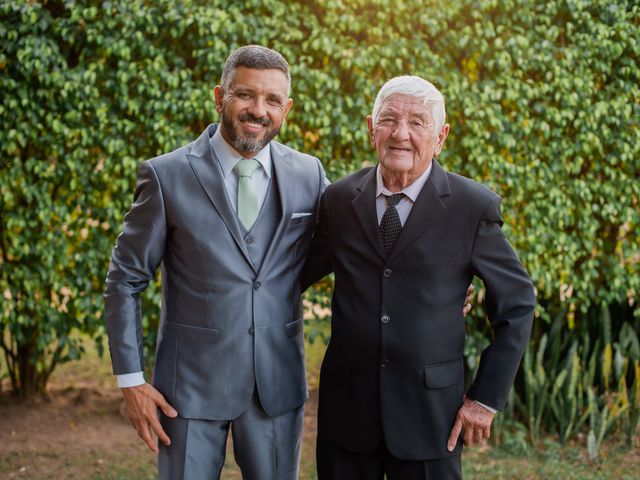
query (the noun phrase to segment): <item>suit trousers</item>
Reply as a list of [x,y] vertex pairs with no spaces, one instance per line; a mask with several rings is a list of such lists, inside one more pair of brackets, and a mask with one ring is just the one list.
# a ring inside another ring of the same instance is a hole
[[171,445],[167,446],[159,441],[158,470],[160,480],[219,480],[224,463],[228,431],[231,427],[235,460],[241,470],[244,480],[297,480],[300,455],[303,418],[303,406],[274,418],[267,415],[262,409],[256,389],[250,407],[235,419],[228,421],[190,419],[178,417],[173,419],[161,414],[161,425],[171,439]]
[[461,458],[460,454],[440,459],[421,461],[399,459],[391,454],[383,442],[374,450],[367,452],[350,452],[340,447],[328,440],[318,436],[317,443],[317,454],[318,480],[381,480],[385,478],[389,480],[462,480]]

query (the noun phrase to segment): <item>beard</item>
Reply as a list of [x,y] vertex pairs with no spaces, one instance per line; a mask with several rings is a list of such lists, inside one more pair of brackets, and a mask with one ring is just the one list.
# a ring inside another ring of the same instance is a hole
[[231,145],[239,152],[248,152],[255,153],[261,150],[278,134],[280,127],[275,127],[269,128],[272,124],[271,120],[265,117],[259,118],[248,113],[240,114],[237,119],[237,122],[250,121],[267,127],[261,139],[254,135],[241,136],[238,130],[236,121],[228,116],[224,110],[221,116],[221,123],[224,127],[224,131],[228,134]]

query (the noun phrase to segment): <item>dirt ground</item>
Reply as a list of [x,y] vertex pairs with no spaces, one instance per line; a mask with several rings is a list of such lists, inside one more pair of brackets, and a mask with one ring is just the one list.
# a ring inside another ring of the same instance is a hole
[[[0,399],[0,479],[144,478],[155,472],[155,457],[142,443],[121,411],[121,395],[117,388],[84,387],[80,388],[51,389],[47,398],[25,402],[5,394]],[[314,391],[306,407],[304,443],[308,450],[312,450],[315,439],[315,413],[317,398]],[[240,478],[233,463],[231,450],[223,478]],[[305,463],[309,462],[309,452],[305,452]]]
[[[121,411],[121,395],[110,370],[109,360],[89,351],[81,360],[60,366],[53,374],[47,397],[24,401],[9,395],[7,379],[0,381],[0,479],[95,480],[152,480],[156,478],[155,455],[146,448]],[[576,445],[561,449],[553,441],[550,447],[519,454],[486,446],[467,449],[462,457],[466,480],[560,479],[567,480],[640,480],[640,448],[621,448],[621,442],[607,442],[603,447],[601,459],[596,462],[586,461],[586,445]],[[308,377],[311,394],[305,408],[305,422],[300,474],[300,480],[316,480],[314,457],[317,403],[318,365],[324,351],[323,345],[307,347],[307,364],[316,367],[308,368]],[[233,459],[232,446],[230,441],[222,480],[241,480],[240,474]]]
[[[85,480],[121,479],[125,480],[152,479],[156,476],[155,456],[141,441],[123,413],[121,395],[112,376],[108,359],[99,357],[90,350],[81,360],[62,365],[53,374],[46,397],[25,401],[10,395],[7,380],[0,382],[0,480],[10,479]],[[310,398],[306,405],[301,473],[315,471],[314,455],[316,426],[317,394],[313,378],[310,378]],[[241,478],[233,460],[232,445],[229,441],[227,459],[222,478],[232,480]],[[313,478],[314,474],[306,474],[300,478]]]
[[23,402],[7,396],[2,398],[0,425],[0,473],[0,478],[85,478],[89,466],[94,474],[116,461],[119,451],[139,452],[141,462],[146,462],[148,456],[137,440],[135,434],[125,418],[120,413],[120,393],[115,389],[79,388],[51,389],[48,398]]

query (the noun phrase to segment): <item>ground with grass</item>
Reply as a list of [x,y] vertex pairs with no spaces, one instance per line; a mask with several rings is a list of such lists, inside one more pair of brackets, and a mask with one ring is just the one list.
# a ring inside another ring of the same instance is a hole
[[[8,394],[6,380],[0,393],[0,479],[95,480],[139,480],[156,478],[155,459],[138,438],[122,413],[120,392],[115,388],[108,361],[100,358],[91,349],[82,360],[61,366],[53,375],[47,397],[22,402]],[[640,454],[637,449],[630,450],[615,442],[606,444],[598,462],[588,462],[584,445],[575,444],[561,448],[554,442],[548,441],[537,450],[519,448],[516,455],[513,445],[506,444],[503,449],[484,446],[466,450],[463,459],[466,480],[481,479],[567,479],[640,480]],[[317,373],[323,347],[317,343],[307,348],[311,396],[306,406],[305,425],[300,480],[316,479],[314,458],[317,397]],[[234,480],[242,478],[233,462],[232,447],[230,443],[222,479]]]

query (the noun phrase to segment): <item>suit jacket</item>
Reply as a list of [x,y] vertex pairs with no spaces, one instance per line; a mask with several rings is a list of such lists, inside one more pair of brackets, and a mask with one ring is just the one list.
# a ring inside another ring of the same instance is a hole
[[[210,144],[216,125],[210,125],[195,142],[141,164],[132,208],[125,217],[123,230],[114,248],[106,282],[106,319],[114,373],[121,374],[143,370],[142,335],[139,295],[154,277],[158,266],[162,267],[162,307],[153,383],[183,417],[221,420],[235,418],[247,408],[256,385],[262,406],[269,415],[276,416],[302,405],[307,396],[304,362],[303,322],[300,300],[299,276],[310,244],[319,201],[324,185],[324,172],[317,158],[302,154],[277,142],[270,143],[276,185],[282,214],[261,265],[253,267],[238,219],[228,199],[220,167]],[[304,212],[312,215],[291,215]]]
[[464,395],[463,353],[465,333],[462,309],[467,288],[475,275],[482,279],[486,288],[486,309],[496,336],[482,354],[479,371],[467,394],[472,398],[499,409],[503,407],[529,337],[535,303],[534,290],[526,272],[501,230],[500,197],[481,185],[461,176],[447,172],[434,160],[433,171],[418,197],[389,257],[385,257],[378,226],[375,203],[376,181],[375,168],[366,168],[329,186],[321,202],[319,224],[303,276],[303,287],[329,271],[336,273],[332,305],[332,335],[321,369],[319,403],[319,434],[350,451],[367,451],[376,447],[383,438],[392,454],[402,459],[425,460],[445,457],[457,453],[462,444],[452,453],[446,450],[448,437]]

